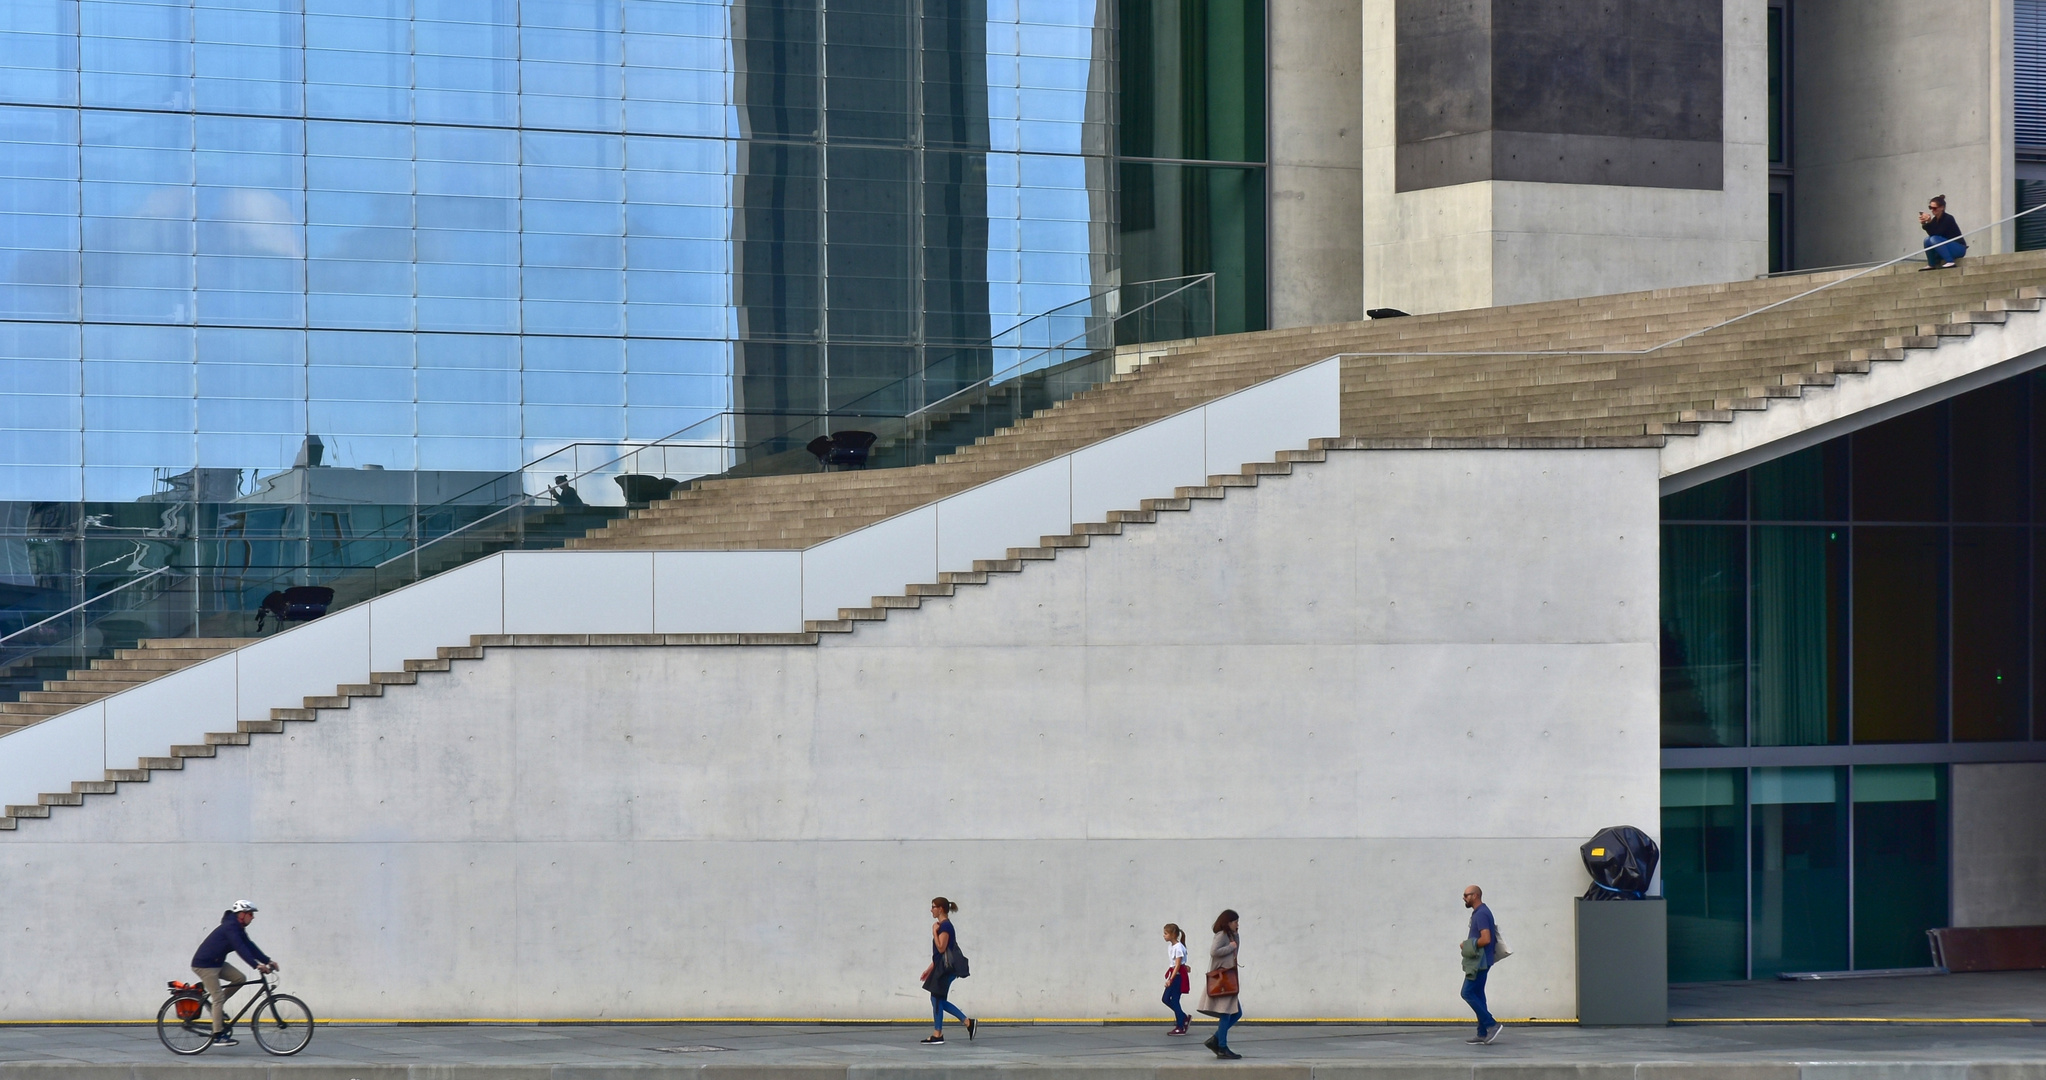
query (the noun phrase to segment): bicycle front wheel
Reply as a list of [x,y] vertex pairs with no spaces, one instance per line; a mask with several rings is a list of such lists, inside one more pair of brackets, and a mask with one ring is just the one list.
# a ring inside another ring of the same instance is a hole
[[212,1043],[211,1023],[203,1007],[198,1017],[189,1020],[179,1019],[176,1008],[181,998],[171,998],[160,1009],[156,1020],[157,1034],[168,1050],[180,1055],[194,1055],[204,1052]]
[[249,1029],[262,1049],[274,1055],[287,1056],[298,1053],[308,1045],[312,1037],[314,1020],[309,1008],[299,999],[288,995],[273,995],[256,1008]]

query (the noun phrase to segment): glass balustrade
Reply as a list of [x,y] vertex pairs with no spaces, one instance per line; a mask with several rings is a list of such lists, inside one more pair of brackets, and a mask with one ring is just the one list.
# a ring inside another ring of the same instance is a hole
[[[1135,367],[1138,357],[1127,347],[1211,335],[1214,327],[1214,276],[1206,274],[1120,286],[1023,321],[985,342],[946,353],[914,374],[819,415],[730,409],[647,443],[571,442],[507,474],[451,474],[440,478],[441,500],[413,507],[315,502],[235,503],[215,514],[204,537],[138,538],[127,574],[102,575],[92,599],[34,621],[0,622],[0,701],[147,639],[254,637],[286,627],[268,607],[284,607],[287,617],[311,612],[287,607],[286,599],[323,601],[329,613],[500,551],[556,549],[700,479],[813,472],[832,467],[892,468],[927,464]],[[811,446],[844,432],[866,432],[864,460],[830,465]],[[315,467],[265,479],[264,491],[331,480]],[[301,538],[285,538],[291,513],[318,518]]]

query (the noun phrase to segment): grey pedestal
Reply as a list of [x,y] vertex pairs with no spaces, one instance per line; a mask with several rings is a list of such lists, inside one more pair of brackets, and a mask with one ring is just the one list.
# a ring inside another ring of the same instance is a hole
[[1667,905],[1660,897],[1634,901],[1576,901],[1577,991],[1577,1015],[1581,1026],[1665,1026],[1668,1022]]

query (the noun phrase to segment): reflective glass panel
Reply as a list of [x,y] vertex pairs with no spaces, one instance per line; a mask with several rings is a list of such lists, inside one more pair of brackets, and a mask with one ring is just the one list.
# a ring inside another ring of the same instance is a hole
[[1662,774],[1661,855],[1660,871],[1668,910],[1669,975],[1671,983],[1745,979],[1747,966],[1746,770],[1720,769],[1714,770],[1667,770]]
[[1926,931],[1949,924],[1947,766],[1926,765],[1856,766],[1853,770],[1854,855],[1854,967],[1861,969],[1924,967],[1931,963]]
[[1765,978],[1784,972],[1845,970],[1849,965],[1848,914],[1847,792],[1844,768],[1764,768],[1751,770],[1750,847],[1752,977]]

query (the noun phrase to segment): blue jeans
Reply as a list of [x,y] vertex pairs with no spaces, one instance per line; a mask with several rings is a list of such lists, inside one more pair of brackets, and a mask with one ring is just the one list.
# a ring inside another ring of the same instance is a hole
[[947,999],[940,998],[934,994],[932,998],[934,1021],[934,1025],[938,1032],[942,1034],[945,1014],[949,1012],[963,1022],[969,1018]]
[[1928,264],[1937,267],[1950,262],[1954,262],[1966,255],[1967,247],[1966,242],[1959,238],[1944,238],[1927,236],[1924,241]]
[[1218,1018],[1218,1028],[1214,1037],[1215,1043],[1219,1048],[1228,1049],[1227,1037],[1230,1028],[1242,1017],[1242,1012],[1231,1014],[1224,1014]]
[[1190,1022],[1190,1018],[1181,1007],[1182,992],[1176,977],[1165,989],[1162,999],[1163,1003],[1171,1010],[1174,1015],[1176,1027],[1183,1028],[1187,1027]]
[[1497,1025],[1494,1017],[1490,1014],[1485,997],[1485,986],[1489,972],[1489,968],[1478,971],[1476,975],[1468,978],[1464,981],[1460,997],[1475,1011],[1479,1036],[1485,1035]]

